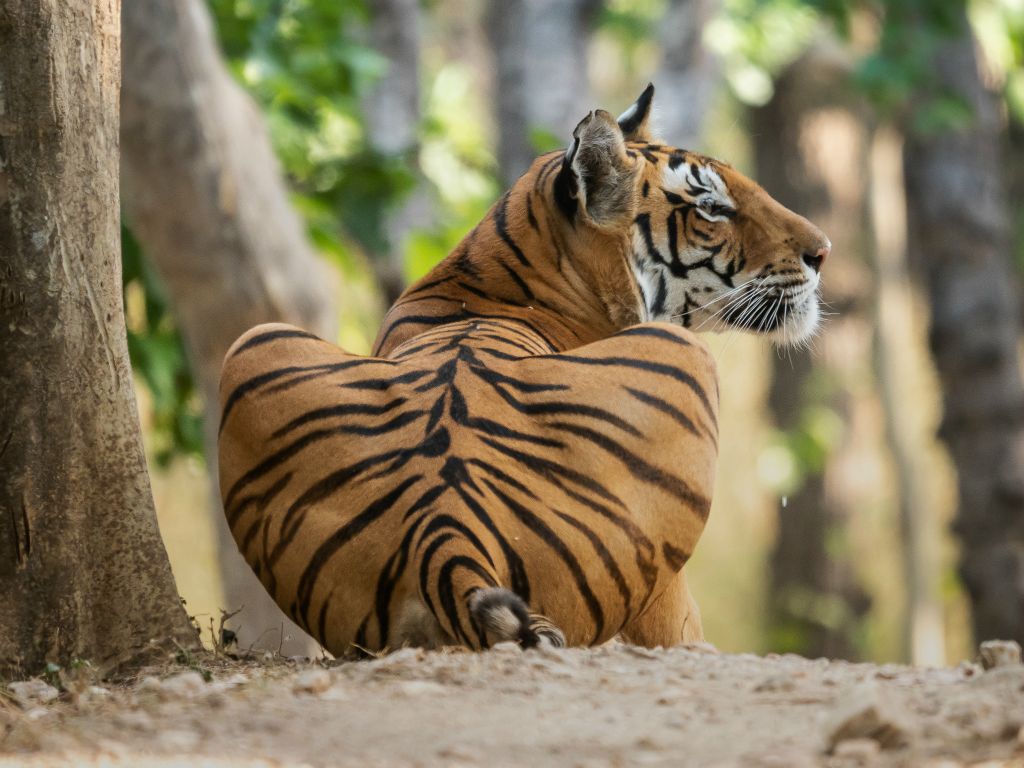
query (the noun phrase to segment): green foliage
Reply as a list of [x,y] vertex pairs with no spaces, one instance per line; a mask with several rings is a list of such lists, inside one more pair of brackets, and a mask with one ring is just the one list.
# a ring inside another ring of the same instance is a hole
[[155,459],[159,465],[166,465],[175,454],[203,455],[202,414],[181,337],[174,323],[163,289],[130,231],[122,226],[122,261],[124,296],[127,319],[127,337],[129,353],[135,373],[144,381],[150,394],[152,423],[149,434]]
[[665,13],[665,0],[610,0],[603,4],[597,19],[597,27],[607,33],[619,43],[626,59],[631,59],[635,54],[637,49],[645,45],[656,36],[658,19]]
[[854,81],[869,97],[882,112],[900,119],[907,131],[927,135],[963,129],[974,119],[971,107],[958,95],[941,86],[935,76],[934,63],[937,49],[944,42],[961,34],[964,29],[966,3],[960,0],[863,0],[857,3],[844,3],[833,0],[807,0],[808,5],[833,21],[841,34],[849,37],[854,13],[864,14],[876,23],[878,34],[874,47],[861,58],[854,73]]
[[776,431],[763,453],[759,463],[759,472],[765,484],[779,494],[793,494],[801,488],[807,477],[822,474],[830,457],[841,441],[845,427],[842,419],[833,409],[811,402],[801,413],[798,423],[789,429]]
[[704,35],[705,43],[719,56],[727,83],[735,96],[743,103],[756,106],[765,104],[772,97],[774,76],[803,52],[820,26],[819,15],[811,3],[801,0],[724,0],[719,13],[709,24]]
[[543,154],[564,147],[566,143],[565,138],[559,136],[551,131],[539,126],[532,126],[529,132],[529,138],[530,144],[536,154]]
[[374,151],[367,141],[359,101],[387,69],[387,61],[360,40],[368,18],[368,5],[361,0],[209,0],[224,53],[233,71],[264,110],[274,147],[304,211],[333,211],[330,217],[319,215],[310,223],[315,241],[332,243],[329,252],[350,268],[347,250],[342,247],[339,226],[372,254],[386,251],[387,238],[384,226],[386,213],[413,189],[416,179],[407,158],[384,156]]

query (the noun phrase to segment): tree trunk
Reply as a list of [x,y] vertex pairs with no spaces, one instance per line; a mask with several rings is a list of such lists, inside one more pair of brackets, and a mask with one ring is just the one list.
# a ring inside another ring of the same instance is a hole
[[197,640],[178,598],[158,530],[140,434],[128,355],[121,293],[118,200],[118,97],[120,62],[117,0],[10,0],[0,7],[0,338],[4,362],[0,374],[0,584],[0,678],[40,672],[47,661],[63,665],[86,658],[106,670],[176,643],[194,645]]
[[997,99],[983,84],[974,42],[965,16],[961,11],[959,36],[940,43],[931,68],[937,87],[957,95],[973,108],[974,118],[968,127],[936,134],[910,136],[905,144],[904,157],[911,266],[920,274],[929,295],[932,314],[929,342],[942,385],[944,414],[940,434],[950,450],[959,480],[959,510],[954,526],[961,543],[960,573],[971,599],[975,639],[1004,638],[1024,642],[1024,398],[1018,353],[1020,322],[1007,225],[1003,171],[1001,121]]
[[301,223],[290,206],[260,113],[226,71],[215,45],[209,14],[201,0],[130,0],[123,10],[124,54],[122,140],[125,207],[134,233],[164,280],[204,397],[206,449],[212,484],[212,503],[229,608],[246,607],[240,618],[240,645],[279,648],[279,627],[298,641],[283,646],[285,652],[304,652],[312,647],[306,635],[282,614],[240,556],[222,514],[217,489],[216,437],[219,421],[217,389],[223,355],[236,337],[257,323],[286,320],[331,339],[335,330],[327,270],[305,240]]
[[874,277],[874,362],[878,395],[885,424],[885,436],[892,459],[898,497],[904,601],[902,609],[902,659],[921,666],[942,666],[946,661],[944,620],[940,586],[941,571],[939,541],[941,526],[929,488],[934,486],[925,443],[931,441],[930,429],[922,425],[922,408],[911,405],[919,395],[915,386],[923,371],[931,367],[922,341],[917,338],[918,325],[913,310],[913,296],[906,263],[906,231],[904,189],[901,161],[902,139],[890,126],[875,132],[871,160],[872,257]]
[[495,59],[496,79],[494,84],[495,110],[499,136],[498,157],[504,185],[509,185],[523,173],[538,153],[534,145],[538,132],[554,137],[564,146],[568,141],[574,127],[594,106],[590,101],[587,66],[587,50],[593,19],[601,4],[600,0],[507,0],[491,5],[486,24]]
[[717,63],[712,55],[703,44],[704,27],[718,9],[718,0],[670,0],[664,16],[659,26],[659,38],[662,50],[661,63],[654,80],[657,90],[657,126],[662,138],[672,145],[687,148],[699,149],[707,112],[720,81]]
[[[372,147],[383,155],[403,155],[411,167],[417,167],[418,131],[422,115],[420,77],[421,26],[419,0],[378,0],[370,6],[369,39],[374,49],[388,60],[388,71],[363,100],[363,109],[367,124],[367,136]],[[387,306],[393,304],[405,288],[403,249],[404,241],[414,228],[427,226],[431,222],[432,204],[421,183],[385,219],[385,234],[387,251],[370,255]]]
[[[839,421],[848,426],[854,405],[851,393],[842,386],[851,372],[834,366],[852,362],[845,355],[814,354],[806,348],[783,351],[774,361],[768,401],[777,427],[803,447],[800,484],[779,511],[777,538],[771,555],[768,626],[772,650],[799,652],[806,655],[851,658],[858,654],[852,639],[871,602],[852,571],[848,539],[848,521],[852,506],[837,471],[838,458],[850,441],[849,431],[831,446],[814,441],[810,421],[827,410],[839,415]],[[826,264],[822,278],[830,300],[844,308],[817,343],[824,349],[834,339],[851,333],[867,335],[863,230],[867,220],[866,179],[855,171],[866,164],[867,150],[863,111],[851,99],[845,63],[830,52],[816,49],[788,68],[777,80],[775,95],[768,104],[754,112],[753,127],[758,179],[778,201],[812,219],[828,233],[839,257]]]

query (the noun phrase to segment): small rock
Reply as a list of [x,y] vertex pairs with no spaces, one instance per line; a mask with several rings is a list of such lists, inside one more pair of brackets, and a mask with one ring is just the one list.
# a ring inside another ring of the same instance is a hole
[[491,653],[510,655],[518,655],[522,653],[522,648],[519,643],[512,641],[504,641],[495,644],[490,649]]
[[114,721],[118,726],[143,732],[152,732],[155,728],[155,724],[151,716],[144,711],[140,710],[129,710],[116,715]]
[[1014,665],[1020,665],[1022,661],[1022,652],[1021,647],[1016,641],[1002,640],[989,640],[981,643],[979,650],[980,662],[985,670]]
[[643,659],[656,660],[660,658],[660,654],[654,650],[640,646],[630,645],[626,645],[623,649],[626,654]]
[[8,688],[22,708],[27,708],[33,704],[46,704],[58,698],[59,692],[56,688],[38,679],[12,682],[8,684]]
[[137,690],[141,692],[159,692],[162,687],[161,681],[157,678],[153,676],[146,676],[137,684]]
[[205,684],[203,677],[198,671],[189,670],[169,677],[161,682],[159,688],[161,695],[170,698],[192,698],[204,692]]
[[376,671],[395,671],[420,665],[424,657],[424,653],[422,649],[409,647],[400,649],[374,662],[373,665]]
[[399,693],[409,697],[415,697],[427,695],[435,696],[442,695],[447,691],[444,685],[430,681],[413,680],[409,681],[402,681],[397,684]]
[[130,751],[127,745],[119,741],[107,738],[100,738],[97,743],[97,747],[100,753],[121,758],[127,755]]
[[754,767],[759,768],[814,768],[818,763],[810,756],[803,752],[795,750],[782,750],[775,752],[765,752],[752,755],[744,755],[742,760],[736,764],[738,768]]
[[903,668],[895,664],[884,664],[875,671],[874,676],[875,678],[888,680],[895,679],[904,671]]
[[330,688],[332,682],[329,673],[323,669],[309,669],[299,674],[295,679],[293,685],[293,691],[297,693],[320,694]]
[[880,751],[880,743],[871,738],[856,738],[852,739],[846,739],[836,744],[832,753],[837,757],[853,760],[859,763],[867,763],[874,760]]
[[160,732],[157,737],[161,746],[169,751],[178,751],[187,752],[193,750],[198,744],[200,740],[199,734],[191,730],[179,729],[171,729]]
[[837,703],[833,712],[826,722],[827,751],[832,752],[841,741],[852,739],[873,739],[884,749],[896,748],[907,742],[907,730],[895,714],[877,686],[865,685],[853,691],[846,697]]
[[721,653],[713,644],[706,642],[699,642],[697,643],[688,644],[683,647],[689,650],[700,653],[717,655]]
[[223,692],[232,690],[250,682],[250,678],[240,673],[237,673],[222,679],[217,679],[207,685],[212,689],[219,692]]
[[792,674],[779,674],[765,678],[753,688],[753,692],[787,692],[795,690],[796,684]]
[[969,678],[974,677],[982,671],[982,668],[976,663],[968,661],[963,661],[957,666],[956,670],[959,675],[964,678]]
[[112,692],[108,689],[94,685],[89,685],[83,693],[82,698],[85,702],[90,703],[107,700],[112,696]]
[[462,762],[475,763],[480,762],[483,757],[482,753],[467,746],[455,744],[439,749],[437,753],[439,757],[449,760],[454,760]]

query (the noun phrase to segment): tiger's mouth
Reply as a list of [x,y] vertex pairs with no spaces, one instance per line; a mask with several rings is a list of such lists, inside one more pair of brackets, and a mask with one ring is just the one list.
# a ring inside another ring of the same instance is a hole
[[732,301],[721,315],[723,324],[727,327],[769,336],[777,345],[784,346],[800,344],[812,336],[817,329],[821,314],[817,292],[817,281],[804,281],[794,285],[774,285],[752,280],[739,293],[737,300]]

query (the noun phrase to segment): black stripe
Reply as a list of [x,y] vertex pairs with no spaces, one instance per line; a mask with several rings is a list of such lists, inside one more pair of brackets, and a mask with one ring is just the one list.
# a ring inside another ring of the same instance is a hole
[[486,437],[481,437],[482,442],[499,452],[513,458],[534,473],[563,487],[556,478],[561,477],[593,493],[607,501],[622,506],[622,502],[603,486],[591,477],[544,458],[523,452]]
[[552,415],[575,415],[593,418],[616,427],[635,437],[642,438],[643,434],[631,424],[612,412],[598,407],[568,402],[561,402],[525,403],[516,399],[500,387],[494,387],[504,400],[516,410],[522,413],[535,416]]
[[464,629],[458,614],[458,606],[454,597],[453,573],[456,568],[464,568],[475,574],[489,587],[493,588],[497,586],[493,576],[489,573],[475,560],[467,556],[458,555],[448,559],[441,568],[438,577],[438,591],[442,606],[451,625],[464,640],[467,646],[472,647],[472,643]]
[[278,329],[280,330],[271,331],[252,337],[232,352],[232,357],[242,352],[278,339],[287,338],[302,338],[323,341],[318,336],[300,329]]
[[509,276],[514,280],[527,301],[533,301],[535,296],[527,284],[518,274],[515,270],[500,259],[496,259],[497,264],[502,267]]
[[507,229],[507,210],[512,190],[508,190],[499,201],[494,210],[494,214],[495,228],[498,235],[514,254],[521,265],[529,267],[530,263],[526,256],[510,236]]
[[423,479],[423,475],[415,475],[408,478],[388,493],[375,499],[366,506],[320,545],[310,558],[299,579],[297,591],[297,601],[299,608],[299,615],[305,628],[310,628],[308,621],[309,603],[320,573],[332,556],[392,508],[411,486]]
[[[258,512],[262,512],[270,501],[274,499],[287,485],[293,476],[293,472],[286,472],[268,489],[264,493],[251,496],[243,500],[233,515],[236,523],[251,506]],[[262,517],[258,515],[250,526],[243,534],[234,536],[239,543],[239,549],[244,555],[259,529]]]
[[349,434],[364,436],[380,436],[400,429],[427,414],[425,410],[413,410],[398,415],[387,422],[373,425],[343,424],[329,428],[314,430],[271,454],[235,482],[224,500],[224,505],[229,523],[237,519],[240,511],[233,508],[235,498],[246,487],[278,467],[307,447],[328,438]]
[[677,332],[649,325],[636,325],[628,328],[615,334],[615,338],[626,336],[642,336],[656,338],[674,343],[681,346],[688,347],[692,346],[691,342],[684,338]]
[[581,566],[575,556],[569,548],[543,520],[503,491],[488,479],[482,481],[491,491],[516,517],[520,521],[558,555],[570,572],[578,590],[587,606],[595,625],[595,630],[591,643],[597,642],[604,628],[604,616],[602,607],[591,589]]
[[611,578],[615,583],[622,600],[627,616],[631,607],[632,595],[622,572],[612,554],[594,531],[571,515],[552,508],[551,511],[561,519],[584,535],[588,540]]
[[673,546],[665,541],[662,548],[664,557],[667,563],[672,570],[678,572],[685,564],[689,560],[690,555],[684,551]]
[[429,326],[436,326],[465,320],[472,316],[472,314],[463,310],[458,313],[443,315],[432,316],[428,315],[411,315],[402,317],[394,321],[389,325],[385,334],[375,348],[375,353],[383,348],[390,336],[398,327],[411,323],[417,323]]
[[416,455],[431,456],[447,450],[450,444],[450,435],[443,428],[416,447],[393,450],[372,456],[332,472],[318,481],[293,502],[281,520],[278,539],[266,560],[272,567],[289,546],[300,528],[304,516],[303,510],[318,502],[328,498],[356,477],[387,462],[392,462],[367,479],[379,477],[392,473],[406,464]]
[[615,366],[630,368],[668,377],[677,381],[691,389],[701,401],[709,418],[715,422],[715,416],[710,402],[704,390],[692,376],[684,371],[669,365],[644,360],[621,357],[593,358],[575,356],[564,354],[537,356],[537,359],[555,359],[572,364],[617,367]]
[[271,438],[276,439],[308,423],[341,416],[358,415],[382,415],[407,402],[407,397],[397,397],[382,405],[360,404],[344,404],[315,409],[293,419],[283,426],[272,433]]
[[656,294],[650,309],[652,316],[656,316],[660,315],[665,311],[667,298],[667,282],[663,270],[658,270],[658,282]]
[[688,505],[702,520],[706,520],[710,506],[710,500],[692,489],[686,481],[647,462],[618,442],[595,430],[567,422],[554,422],[551,427],[574,434],[588,441],[618,459],[636,479],[654,485]]
[[703,432],[697,428],[693,421],[680,410],[670,403],[654,395],[626,386],[625,389],[632,397],[641,402],[656,409],[672,418],[678,424],[694,435],[710,437],[717,445],[717,437],[710,431],[705,429]]
[[533,210],[532,201],[532,194],[527,192],[526,199],[526,204],[528,221],[530,226],[534,231],[539,233],[539,226]]
[[251,378],[236,387],[225,401],[221,417],[220,432],[224,429],[227,419],[237,403],[246,395],[265,386],[278,379],[294,374],[305,374],[275,387],[272,391],[289,388],[309,378],[336,372],[350,368],[368,365],[382,365],[393,366],[398,364],[392,361],[378,358],[358,358],[347,360],[341,363],[320,364],[305,366],[291,366],[267,372]]
[[542,192],[543,186],[554,169],[558,167],[564,162],[565,154],[565,150],[555,150],[552,157],[545,162],[539,170],[534,186],[534,191]]

